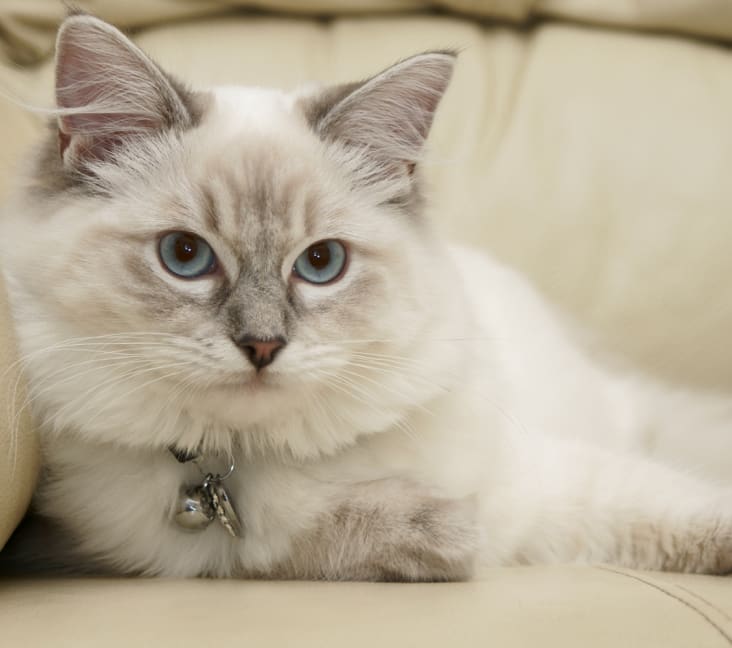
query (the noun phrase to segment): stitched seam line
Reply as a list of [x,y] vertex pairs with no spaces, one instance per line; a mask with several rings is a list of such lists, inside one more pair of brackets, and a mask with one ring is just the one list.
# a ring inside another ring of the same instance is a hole
[[676,587],[684,591],[694,597],[700,600],[717,612],[727,620],[732,622],[732,617],[719,607],[712,603],[708,600],[696,592],[688,589],[679,584],[675,584]]
[[724,638],[731,647],[732,645],[732,637],[719,625],[713,621],[710,617],[697,607],[690,602],[659,585],[634,574],[631,574],[602,566],[596,566],[594,568],[623,576],[627,578],[636,580],[643,583],[648,586],[661,592],[692,610],[700,616]]

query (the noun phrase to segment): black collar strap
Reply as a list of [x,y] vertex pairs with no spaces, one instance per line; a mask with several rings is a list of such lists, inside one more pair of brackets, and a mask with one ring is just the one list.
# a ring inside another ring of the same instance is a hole
[[180,449],[175,446],[171,445],[168,449],[178,462],[183,463],[187,463],[193,461],[199,457],[199,452],[190,452]]

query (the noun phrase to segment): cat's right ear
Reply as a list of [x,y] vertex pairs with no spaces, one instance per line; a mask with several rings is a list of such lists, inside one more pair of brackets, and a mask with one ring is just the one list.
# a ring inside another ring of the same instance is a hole
[[59,151],[66,167],[81,171],[88,163],[107,160],[115,149],[131,139],[171,128],[185,128],[191,126],[195,118],[181,91],[149,57],[116,28],[101,20],[87,14],[73,14],[63,22],[58,33],[55,60],[56,100],[59,111],[58,123]]
[[403,60],[366,81],[331,88],[304,103],[305,115],[312,128],[323,140],[338,142],[345,147],[358,150],[363,156],[370,172],[367,181],[409,181],[422,156],[425,141],[429,133],[436,110],[451,78],[456,58],[455,51],[431,51]]

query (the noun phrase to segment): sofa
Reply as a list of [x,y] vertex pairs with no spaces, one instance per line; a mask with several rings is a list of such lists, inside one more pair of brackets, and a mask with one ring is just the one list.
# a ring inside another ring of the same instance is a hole
[[[445,236],[480,247],[525,273],[584,335],[588,345],[608,362],[635,367],[669,383],[723,392],[732,390],[732,290],[728,289],[732,270],[732,6],[727,0],[433,0],[128,0],[78,1],[74,3],[125,29],[165,67],[195,84],[241,83],[292,87],[310,80],[336,82],[363,77],[406,55],[430,48],[457,47],[462,51],[453,83],[437,115],[425,167],[431,186],[431,214]],[[334,583],[90,578],[17,578],[0,580],[0,646],[421,646],[704,647],[732,646],[732,582],[729,578],[641,572],[604,565],[574,566],[483,568],[471,582],[442,584]],[[42,116],[19,105],[51,107],[54,32],[66,10],[57,0],[0,0],[0,195],[9,194],[25,152],[44,127]],[[12,317],[0,282],[0,548],[27,510],[39,467],[38,440],[29,413],[14,417],[23,399],[23,377],[13,337]]]

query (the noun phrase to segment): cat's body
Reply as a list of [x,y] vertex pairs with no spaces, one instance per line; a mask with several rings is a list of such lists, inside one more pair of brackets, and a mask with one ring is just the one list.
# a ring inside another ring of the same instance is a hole
[[[478,565],[548,562],[613,562],[629,566],[720,573],[732,569],[732,520],[727,473],[732,461],[732,406],[727,399],[671,393],[639,378],[615,375],[589,360],[554,313],[518,275],[476,252],[442,244],[423,218],[416,161],[452,67],[453,55],[438,52],[410,59],[367,82],[315,94],[227,88],[192,94],[172,84],[112,28],[85,16],[70,17],[58,41],[60,78],[71,67],[71,83],[60,83],[60,159],[47,149],[43,164],[51,167],[6,218],[4,259],[35,413],[42,425],[45,473],[34,503],[38,513],[62,524],[75,544],[73,560],[144,574],[426,580],[468,578]],[[202,481],[198,466],[176,461],[168,446],[196,453],[204,471],[225,472],[231,457],[236,469],[224,483],[244,524],[241,538],[233,538],[215,521],[204,532],[185,531],[173,521],[181,488]],[[103,45],[150,83],[104,120],[74,109],[114,97],[85,81],[103,66],[84,66],[78,39]],[[198,277],[186,280],[161,268],[166,232],[192,232],[213,247],[218,262]],[[348,255],[338,275],[316,284],[291,270],[320,241],[341,242]]]

